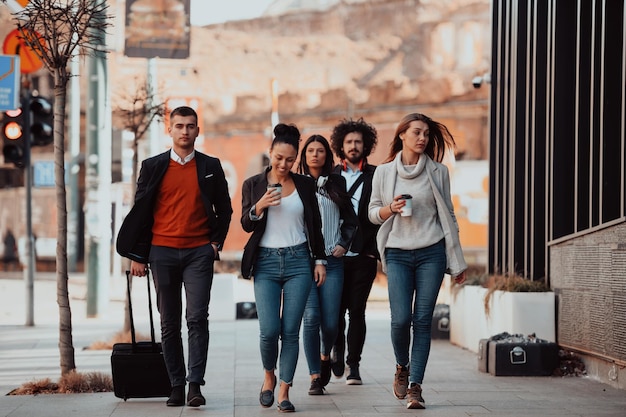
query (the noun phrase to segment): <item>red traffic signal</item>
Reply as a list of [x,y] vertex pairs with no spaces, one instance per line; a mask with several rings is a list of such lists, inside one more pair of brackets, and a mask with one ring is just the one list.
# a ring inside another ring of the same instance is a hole
[[3,112],[2,125],[3,154],[5,163],[12,163],[20,167],[24,166],[25,148],[24,125],[24,112],[20,109]]

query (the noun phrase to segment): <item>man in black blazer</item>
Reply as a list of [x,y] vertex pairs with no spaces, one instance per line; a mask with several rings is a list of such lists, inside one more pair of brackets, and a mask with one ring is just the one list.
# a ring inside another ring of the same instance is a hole
[[[199,388],[205,383],[204,377],[207,359],[209,337],[208,322],[208,309],[214,269],[213,264],[226,238],[232,214],[232,207],[225,175],[219,159],[195,151],[194,145],[199,132],[197,113],[190,107],[182,106],[171,111],[168,130],[173,142],[171,150],[143,161],[138,179],[134,205],[121,226],[116,243],[118,254],[131,259],[131,273],[136,276],[146,276],[148,264],[154,279],[161,322],[161,337],[164,358],[172,387],[171,394],[167,401],[167,406],[181,406],[185,404],[185,384],[189,382],[187,405],[196,407],[207,403]],[[187,374],[185,367],[181,332],[182,310],[181,292],[183,285],[185,290],[189,353]]]
[[[335,154],[340,158],[341,162],[333,171],[345,177],[348,194],[352,199],[354,210],[358,218],[358,228],[349,251],[344,256],[344,282],[340,312],[338,337],[331,356],[332,370],[336,377],[343,376],[346,364],[350,370],[346,378],[346,385],[361,385],[362,381],[359,370],[359,366],[366,335],[366,326],[365,315],[366,305],[378,268],[379,255],[376,244],[376,236],[379,226],[372,224],[368,217],[368,207],[372,189],[372,179],[376,167],[367,163],[367,158],[377,145],[377,130],[362,119],[355,120],[343,120],[334,127],[331,137],[331,146]],[[350,312],[347,337],[345,333],[346,322],[345,315],[346,311]],[[347,357],[345,354],[347,342]]]

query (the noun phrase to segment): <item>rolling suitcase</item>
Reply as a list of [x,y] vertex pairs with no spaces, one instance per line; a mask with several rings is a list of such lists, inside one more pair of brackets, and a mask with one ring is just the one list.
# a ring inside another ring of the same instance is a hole
[[508,340],[490,341],[488,349],[488,363],[487,367],[490,374],[496,376],[550,376],[559,365],[558,350],[558,344],[540,339],[531,340],[519,339]]
[[450,310],[449,305],[445,304],[436,304],[433,315],[432,319],[431,336],[432,339],[449,339],[450,323]]
[[489,368],[488,369],[488,365],[489,345],[490,339],[485,338],[479,340],[478,359],[478,370],[481,372],[487,373]]
[[171,387],[162,352],[161,344],[155,341],[155,335],[151,299],[151,295],[149,275],[146,276],[148,291],[148,301],[151,331],[151,341],[136,341],[131,299],[130,278],[130,271],[126,271],[131,335],[132,343],[118,343],[113,346],[111,361],[114,395],[125,400],[132,398],[168,397],[171,391]]

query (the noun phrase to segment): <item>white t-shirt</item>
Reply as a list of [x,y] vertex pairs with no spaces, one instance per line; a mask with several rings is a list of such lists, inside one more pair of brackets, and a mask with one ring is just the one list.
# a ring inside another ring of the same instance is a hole
[[261,239],[259,246],[269,248],[281,248],[295,246],[306,242],[306,237],[304,219],[304,206],[296,189],[291,195],[281,197],[281,204],[277,206],[269,206],[267,212],[267,222],[266,229]]

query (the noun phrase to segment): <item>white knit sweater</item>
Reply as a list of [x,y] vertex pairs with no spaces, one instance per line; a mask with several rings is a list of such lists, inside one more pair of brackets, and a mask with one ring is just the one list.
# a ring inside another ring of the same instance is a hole
[[[425,164],[424,168],[435,200],[438,218],[444,235],[447,259],[447,272],[454,277],[464,271],[467,267],[460,244],[456,219],[450,193],[449,171],[445,165],[435,162],[424,153],[419,159],[425,158]],[[381,258],[383,270],[386,271],[384,252],[390,234],[394,225],[394,215],[384,221],[380,216],[380,211],[383,207],[387,207],[393,200],[398,179],[398,172],[397,163],[401,164],[401,151],[393,161],[378,166],[374,174],[372,184],[372,192],[369,204],[368,215],[372,223],[381,225],[377,235],[377,245]]]

